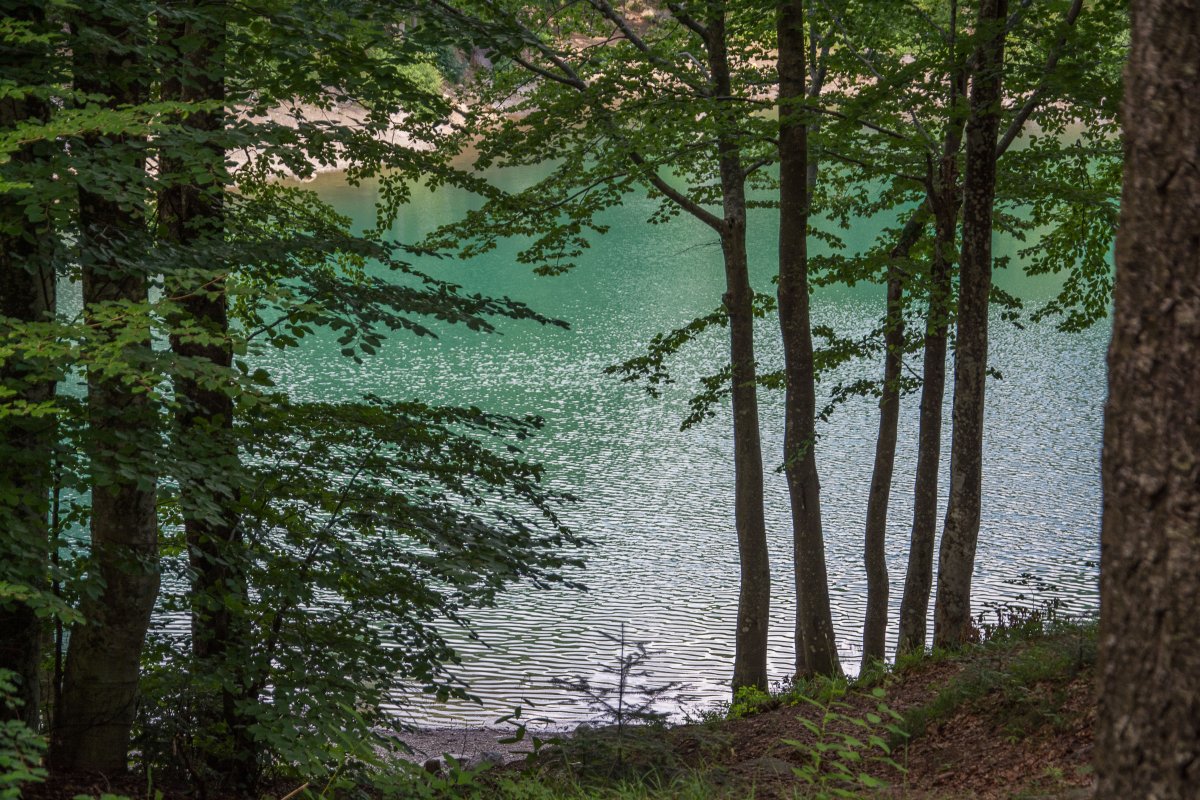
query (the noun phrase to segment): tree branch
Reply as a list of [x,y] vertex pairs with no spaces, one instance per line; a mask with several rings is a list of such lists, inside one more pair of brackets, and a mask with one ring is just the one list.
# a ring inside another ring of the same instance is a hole
[[[830,15],[834,24],[841,32],[844,40],[854,53],[856,59],[866,67],[876,79],[887,85],[887,80],[874,65],[853,42],[849,33],[839,16],[830,7],[826,0],[820,0],[821,4]],[[909,114],[915,130],[923,137],[930,146],[934,145],[935,141],[922,124],[915,111],[909,102],[908,107]]]
[[1072,28],[1083,8],[1083,0],[1074,0],[1065,17],[1063,30],[1047,57],[1042,80],[1023,104],[997,144],[996,157],[1002,156],[1019,135],[1027,121],[1039,105],[1047,87],[1045,83],[1055,70]]
[[710,42],[710,35],[707,27],[685,12],[681,4],[676,2],[672,2],[667,4],[668,9],[676,20],[690,30],[697,34],[708,47]]
[[724,228],[724,220],[706,209],[698,203],[672,186],[662,178],[638,152],[630,152],[628,157],[636,165],[646,170],[646,178],[658,191],[678,205],[687,212],[718,232],[722,232]]

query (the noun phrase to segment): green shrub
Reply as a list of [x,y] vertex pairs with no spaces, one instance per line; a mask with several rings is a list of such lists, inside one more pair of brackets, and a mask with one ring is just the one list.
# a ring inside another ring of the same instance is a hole
[[[21,796],[21,786],[29,783],[40,782],[46,777],[46,771],[42,767],[42,757],[46,748],[46,741],[22,721],[14,718],[0,722],[0,800],[15,800]],[[18,708],[17,687],[14,682],[15,674],[7,670],[0,670],[0,704],[10,714]]]

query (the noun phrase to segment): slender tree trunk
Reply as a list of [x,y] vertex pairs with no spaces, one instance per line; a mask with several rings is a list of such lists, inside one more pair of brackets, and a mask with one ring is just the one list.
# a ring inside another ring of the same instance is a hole
[[[156,413],[145,393],[137,393],[121,380],[92,369],[88,377],[89,432],[93,475],[91,521],[92,574],[96,593],[86,594],[81,609],[86,622],[72,629],[65,668],[62,707],[56,723],[53,762],[56,769],[119,772],[126,768],[129,736],[136,705],[141,652],[158,589],[156,491],[151,454],[157,445]],[[144,242],[144,217],[137,198],[138,187],[125,183],[103,193],[80,189],[80,246],[85,316],[100,337],[130,335],[95,313],[105,305],[117,302],[145,303],[148,283],[136,262]],[[72,25],[77,90],[109,97],[112,107],[145,101],[144,87],[133,73],[137,62],[128,50],[138,39],[125,23],[83,11]],[[142,157],[130,139],[111,137],[104,143],[92,138],[81,143],[85,156],[116,160],[112,166],[138,173],[143,167]],[[148,334],[127,353],[136,362],[138,348],[149,348]]]
[[[216,139],[224,127],[224,114],[216,110],[191,113],[181,124],[206,139],[189,155],[192,165],[213,177],[204,185],[188,180],[192,170],[169,155],[163,159],[170,184],[159,196],[160,231],[163,238],[180,249],[179,262],[188,268],[171,279],[173,294],[178,297],[182,318],[206,331],[204,341],[172,334],[171,349],[198,374],[176,376],[176,395],[180,403],[176,450],[194,454],[190,461],[203,466],[197,474],[180,476],[185,532],[193,578],[191,596],[192,651],[198,672],[225,674],[216,707],[200,709],[202,718],[214,718],[229,738],[227,746],[217,747],[209,765],[224,781],[250,786],[255,780],[255,750],[245,714],[238,709],[245,696],[245,678],[228,678],[240,674],[241,662],[228,656],[247,645],[236,609],[244,607],[247,593],[241,530],[237,523],[236,494],[228,477],[239,474],[238,449],[233,433],[233,394],[222,384],[232,364],[224,266],[212,262],[212,250],[220,251],[224,233],[223,194],[227,181],[224,149]],[[224,51],[226,35],[220,7],[204,0],[186,0],[164,10],[159,26],[164,49],[185,41],[194,43],[175,57],[175,68],[163,82],[163,98],[196,103],[224,100]]]
[[780,83],[780,224],[778,297],[787,384],[785,403],[785,470],[791,503],[794,541],[794,573],[797,598],[796,646],[796,675],[836,675],[841,673],[831,617],[821,515],[819,478],[815,453],[815,422],[816,398],[807,273],[808,175],[807,131],[804,109],[806,73],[806,43],[802,0],[789,0],[778,5],[778,68]]
[[924,215],[913,215],[902,231],[899,240],[889,255],[886,284],[887,290],[884,337],[885,351],[883,386],[879,403],[880,415],[875,459],[868,498],[864,544],[864,561],[867,577],[867,597],[863,639],[863,652],[860,670],[865,671],[873,661],[882,661],[886,655],[886,637],[888,621],[889,581],[886,559],[886,535],[889,503],[894,469],[900,406],[900,382],[905,338],[903,310],[904,270],[901,265],[919,238],[924,227]]
[[953,60],[948,83],[948,120],[942,142],[942,156],[936,173],[927,175],[926,213],[933,213],[935,224],[935,243],[930,273],[928,307],[924,343],[922,389],[919,418],[918,455],[914,488],[914,512],[904,590],[901,602],[897,653],[921,652],[926,646],[928,605],[932,588],[933,556],[936,532],[948,331],[952,312],[952,269],[961,196],[958,162],[965,122],[961,107],[967,84],[966,64],[957,54],[958,34],[958,2],[950,2],[949,34]]
[[[918,456],[914,487],[914,512],[904,590],[901,602],[897,653],[921,652],[926,645],[929,598],[932,590],[933,558],[936,533],[948,332],[953,311],[952,280],[959,210],[962,202],[958,166],[965,120],[960,104],[966,92],[967,75],[965,63],[955,54],[950,77],[947,107],[949,116],[942,143],[942,155],[936,175],[928,175],[926,208],[933,212],[935,223],[935,239],[928,291],[929,295],[924,345],[922,392],[919,417]],[[957,46],[957,2],[952,2],[950,10],[951,47]]]
[[966,163],[963,187],[963,248],[961,253],[949,502],[939,557],[934,640],[937,647],[956,648],[966,640],[971,621],[971,582],[980,525],[984,407],[988,349],[988,318],[992,265],[991,244],[1003,62],[1007,0],[980,0],[977,28],[983,38],[976,51],[966,136]]
[[[723,202],[723,226],[721,237],[726,277],[726,290],[723,300],[728,313],[731,345],[732,410],[734,419],[735,478],[735,515],[740,557],[740,591],[732,687],[734,691],[744,686],[767,688],[767,648],[770,604],[770,573],[763,501],[763,468],[757,395],[756,366],[753,333],[753,291],[750,283],[746,245],[746,215],[745,176],[737,143],[725,135],[719,139],[719,163]],[[723,11],[717,9],[709,19],[709,63],[717,95],[727,97],[732,95]]]
[[1109,396],[1106,410],[1102,477],[1104,500],[1101,546],[1101,613],[1098,718],[1095,759],[1098,800],[1183,800],[1196,797],[1200,778],[1200,544],[1200,230],[1200,5],[1186,0],[1138,0],[1133,3],[1132,49],[1124,81],[1125,178],[1116,251],[1113,336],[1109,352]]
[[[53,416],[31,417],[16,415],[0,419],[5,454],[0,465],[0,486],[7,488],[0,510],[0,580],[48,592],[49,531],[47,525],[51,481],[51,455],[55,432]],[[47,254],[50,231],[46,223],[31,223],[26,215],[21,191],[0,192],[0,298],[0,337],[8,338],[20,324],[44,321],[55,310],[55,275]],[[0,603],[0,669],[15,673],[21,705],[12,715],[36,730],[39,726],[41,639],[43,624],[30,604],[11,600]],[[56,383],[41,373],[45,365],[13,353],[0,364],[0,381],[16,401],[35,405],[52,399]],[[0,71],[20,83],[24,77],[36,81],[34,71],[43,60],[37,47],[7,47],[0,51]],[[0,132],[21,123],[46,117],[43,103],[33,99],[10,96],[0,99]],[[9,18],[38,25],[44,21],[41,3],[24,3],[8,8]],[[29,145],[13,154],[11,165],[20,168],[38,160],[37,146]],[[0,706],[0,722],[10,717],[10,711]],[[16,179],[4,169],[0,177]]]
[[[924,345],[922,387],[919,416],[918,454],[914,487],[914,512],[904,590],[899,618],[898,654],[921,651],[925,647],[929,597],[932,589],[933,559],[937,520],[938,492],[949,320],[952,312],[952,263],[957,217],[957,205],[948,217],[942,207],[935,215],[935,250],[930,274],[929,297]],[[931,195],[929,203],[939,205]]]

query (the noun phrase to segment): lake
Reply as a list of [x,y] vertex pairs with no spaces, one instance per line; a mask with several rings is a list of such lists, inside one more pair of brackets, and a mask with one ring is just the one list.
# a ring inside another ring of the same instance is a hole
[[[679,382],[657,400],[603,372],[605,367],[637,353],[653,335],[717,308],[724,287],[719,252],[713,232],[688,218],[657,227],[644,224],[652,203],[634,195],[605,217],[613,232],[596,240],[575,271],[560,277],[540,277],[515,262],[513,242],[474,262],[421,262],[421,266],[472,291],[512,297],[572,324],[569,331],[505,321],[498,336],[440,329],[438,341],[397,334],[362,367],[340,357],[331,336],[271,360],[281,385],[299,399],[352,398],[371,391],[388,398],[479,405],[492,411],[541,414],[547,427],[529,448],[547,466],[551,485],[580,496],[563,516],[576,531],[594,541],[582,579],[591,591],[517,589],[504,596],[499,607],[472,614],[482,641],[453,636],[463,655],[462,674],[484,705],[428,706],[404,712],[425,725],[485,725],[520,703],[562,725],[590,716],[581,699],[551,685],[553,677],[597,677],[616,652],[602,634],[616,635],[624,623],[629,638],[648,642],[655,680],[687,683],[677,702],[693,708],[725,698],[731,670],[738,571],[734,529],[731,426],[728,409],[688,432],[678,430],[696,379],[716,370],[728,359],[723,329],[681,352],[672,369]],[[1108,326],[1103,323],[1082,334],[1060,334],[1049,321],[1019,330],[994,318],[990,362],[1004,377],[988,385],[983,517],[974,583],[976,612],[1004,601],[1031,605],[1056,597],[1070,614],[1096,608],[1101,500],[1099,470]],[[823,427],[818,449],[834,620],[844,667],[858,668],[865,589],[861,548],[878,419],[872,400],[844,404]],[[770,669],[773,681],[789,675],[792,656],[791,536],[786,485],[777,468],[782,454],[782,392],[764,392],[761,398],[768,528],[774,569]],[[888,532],[893,638],[910,532],[918,398],[904,399]],[[882,286],[821,288],[813,299],[814,319],[849,335],[869,332],[884,309]],[[475,202],[460,191],[418,192],[392,233],[409,243],[468,209]],[[364,226],[374,221],[375,186],[349,187],[341,176],[329,173],[309,185],[335,207]],[[755,289],[771,293],[778,223],[773,212],[751,214],[750,255]],[[1056,279],[1024,277],[1014,267],[997,274],[997,283],[1035,306],[1055,291]],[[762,319],[757,344],[764,369],[781,363],[776,320]],[[865,220],[847,235],[853,246],[867,244],[878,225]],[[840,375],[875,376],[883,367],[874,363],[848,366]],[[942,492],[944,504],[950,436],[948,390]],[[998,254],[1015,253],[1013,244],[997,240]]]

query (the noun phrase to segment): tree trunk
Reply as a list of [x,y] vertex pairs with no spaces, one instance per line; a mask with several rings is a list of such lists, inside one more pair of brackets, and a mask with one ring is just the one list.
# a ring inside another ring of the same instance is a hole
[[723,300],[729,315],[733,390],[732,407],[734,419],[735,475],[735,521],[739,545],[740,586],[733,683],[734,692],[745,685],[767,689],[767,649],[770,601],[770,573],[763,504],[763,473],[754,358],[752,292],[748,277],[744,217],[740,221],[726,214],[732,229],[721,238],[728,287]]
[[[47,523],[51,482],[51,452],[56,431],[52,416],[38,417],[15,415],[0,419],[0,431],[5,451],[0,468],[0,485],[7,489],[0,512],[0,580],[48,592],[49,533]],[[0,308],[0,337],[16,334],[14,327],[47,319],[55,311],[55,275],[46,252],[51,233],[47,223],[30,223],[25,213],[23,192],[13,190],[0,194]],[[0,602],[0,669],[15,673],[20,707],[11,712],[0,706],[0,722],[14,716],[35,730],[39,727],[41,636],[43,624],[29,604],[12,600]],[[53,398],[56,383],[40,373],[45,365],[14,352],[0,364],[0,384],[15,393],[11,400],[34,405]],[[43,80],[35,71],[43,59],[38,47],[7,47],[0,51],[0,71],[18,82]],[[10,129],[22,122],[45,118],[45,107],[39,100],[11,97],[0,98],[0,130]],[[45,20],[40,2],[10,6],[9,18],[39,25]],[[38,148],[30,144],[14,152],[11,164],[19,169],[39,159]],[[0,178],[17,179],[5,169]]]
[[[929,295],[923,358],[922,390],[919,415],[918,454],[914,487],[914,510],[904,591],[901,602],[897,654],[919,652],[925,648],[929,598],[932,588],[933,558],[937,519],[939,472],[941,463],[941,439],[946,372],[947,341],[952,298],[952,263],[958,207],[956,203],[948,216],[943,204],[935,214],[935,244],[930,276]],[[931,205],[940,205],[932,195],[927,199]]]
[[802,0],[790,0],[779,5],[777,12],[780,94],[780,166],[779,313],[784,351],[786,380],[784,465],[791,503],[794,544],[794,573],[797,598],[796,639],[796,675],[837,675],[841,673],[831,617],[821,515],[819,478],[815,454],[815,422],[816,398],[807,273],[808,176],[807,129],[804,114],[806,71],[806,43]]
[[[134,392],[123,380],[91,370],[88,376],[89,435],[93,477],[91,520],[91,571],[96,593],[86,595],[81,607],[86,622],[72,629],[65,668],[62,707],[56,723],[53,762],[56,769],[119,772],[126,768],[129,736],[136,705],[141,652],[159,585],[157,554],[156,487],[151,456],[158,440],[156,413],[145,393]],[[144,245],[144,216],[137,200],[138,187],[119,181],[103,193],[80,189],[80,248],[85,316],[99,336],[130,336],[95,314],[103,305],[117,302],[146,303],[148,283],[136,260]],[[143,102],[146,96],[129,49],[138,39],[124,22],[82,12],[72,25],[77,90],[107,96],[112,107]],[[138,173],[144,166],[140,152],[123,136],[108,136],[103,144],[95,138],[82,141],[83,158],[114,159],[112,166]],[[139,348],[150,346],[148,332],[126,353],[135,364]]]
[[991,245],[996,168],[996,145],[999,122],[1007,0],[981,0],[976,31],[982,38],[976,49],[966,136],[966,162],[963,186],[963,245],[960,264],[960,286],[957,328],[949,503],[939,556],[934,639],[935,646],[956,649],[967,639],[971,621],[971,582],[980,522],[985,383],[987,374],[988,318],[992,266]]
[[[237,468],[237,448],[233,436],[233,398],[229,390],[211,388],[213,377],[224,379],[232,364],[224,267],[210,264],[207,248],[220,248],[223,232],[224,149],[211,139],[189,158],[201,161],[218,182],[204,186],[186,182],[186,169],[167,155],[163,159],[171,185],[159,194],[160,233],[165,240],[203,259],[203,263],[181,259],[188,271],[171,279],[183,318],[200,326],[208,338],[220,337],[220,344],[172,335],[172,350],[201,374],[176,377],[176,390],[181,409],[178,415],[180,448],[195,453],[207,473],[228,475]],[[193,475],[180,477],[190,563],[194,573],[192,618],[193,650],[199,660],[222,654],[232,634],[232,614],[224,595],[244,585],[236,552],[240,543],[233,498],[221,483]],[[182,40],[203,42],[177,57],[180,71],[163,82],[164,99],[194,103],[225,98],[219,60],[224,32],[219,22],[207,18],[204,3],[188,3],[197,13],[185,22],[165,22],[159,26],[165,47]],[[194,112],[181,123],[201,136],[218,134],[224,125],[222,113]],[[184,176],[169,174],[172,169],[184,169]]]
[[926,645],[929,602],[932,589],[934,547],[936,536],[948,331],[953,312],[953,266],[955,262],[958,219],[963,197],[959,183],[959,155],[967,116],[961,107],[967,88],[966,62],[957,55],[958,29],[958,2],[950,2],[949,45],[954,54],[948,82],[947,121],[937,173],[928,175],[926,206],[935,218],[935,239],[929,286],[929,296],[924,348],[922,394],[919,419],[918,454],[914,493],[914,513],[904,591],[901,603],[897,655],[923,651]]
[[[729,316],[731,351],[732,409],[734,420],[735,480],[735,516],[740,558],[740,588],[732,691],[744,687],[767,688],[767,650],[770,602],[770,573],[763,498],[763,470],[757,394],[756,365],[753,334],[753,291],[750,283],[746,245],[746,214],[745,177],[737,142],[724,135],[717,142],[723,203],[722,247],[726,277],[726,290],[723,300]],[[709,63],[717,96],[728,97],[732,94],[723,10],[716,10],[709,18]]]
[[1102,477],[1104,500],[1101,546],[1101,612],[1098,721],[1095,760],[1098,800],[1182,800],[1195,797],[1200,779],[1200,539],[1200,257],[1200,6],[1183,0],[1139,0],[1133,4],[1132,49],[1124,81],[1125,177],[1117,244],[1113,336],[1109,352],[1109,396],[1106,410]]
[[919,238],[924,227],[924,215],[913,215],[902,231],[899,240],[890,253],[887,271],[887,300],[884,331],[885,354],[883,386],[879,403],[880,415],[875,458],[868,498],[864,544],[864,562],[867,578],[867,596],[863,638],[863,653],[859,671],[865,671],[873,661],[882,661],[886,655],[886,638],[888,621],[889,581],[886,559],[886,535],[889,503],[894,469],[900,406],[900,382],[905,340],[903,308],[904,271],[900,263],[905,259]]
[[[216,139],[224,127],[224,115],[218,111],[191,112],[180,124],[196,132],[199,144],[188,159],[215,179],[203,186],[189,180],[190,169],[165,153],[163,159],[168,185],[159,195],[160,236],[182,251],[178,262],[186,266],[184,273],[169,277],[182,320],[199,326],[207,334],[204,342],[172,334],[171,349],[198,375],[177,375],[175,382],[178,403],[176,449],[191,454],[189,461],[201,466],[195,474],[180,476],[181,500],[192,578],[191,621],[194,669],[203,674],[225,674],[215,707],[207,707],[212,698],[200,696],[202,719],[219,722],[228,745],[209,749],[217,753],[207,765],[225,779],[247,786],[254,782],[254,749],[245,715],[237,710],[245,681],[227,679],[231,671],[237,674],[242,664],[229,662],[228,652],[246,644],[235,609],[244,607],[247,594],[241,529],[237,524],[236,497],[229,478],[239,473],[238,448],[233,432],[233,395],[225,384],[232,364],[224,267],[205,254],[221,247],[223,236],[223,194],[227,181],[224,149]],[[165,50],[185,40],[194,44],[174,57],[175,68],[163,80],[163,99],[189,103],[224,100],[223,60],[226,34],[219,10],[205,0],[189,0],[159,17],[160,41]]]
[[[963,125],[952,121],[944,138],[943,155],[937,176],[931,179],[926,204],[933,209],[935,221],[935,243],[930,275],[928,307],[924,347],[922,392],[919,417],[918,452],[915,481],[913,521],[904,591],[901,604],[897,653],[921,652],[926,646],[928,605],[932,588],[933,558],[936,531],[948,330],[952,309],[952,268],[961,195],[958,183],[958,157]],[[965,82],[965,73],[953,79],[959,90],[952,89],[950,108],[955,108]]]

